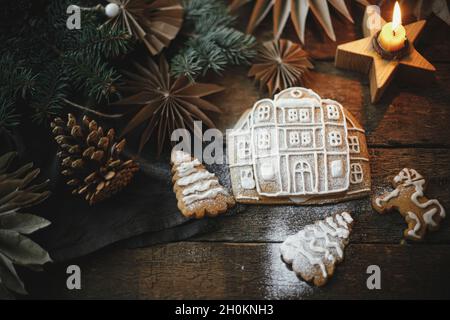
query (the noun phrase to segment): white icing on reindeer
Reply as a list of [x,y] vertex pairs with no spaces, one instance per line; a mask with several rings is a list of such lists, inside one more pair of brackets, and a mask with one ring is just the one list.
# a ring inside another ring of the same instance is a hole
[[[393,180],[397,183],[403,182],[404,186],[414,185],[415,191],[411,196],[411,201],[418,207],[424,209],[428,208],[430,205],[434,204],[438,206],[441,219],[446,217],[445,210],[438,200],[434,199],[431,199],[421,204],[418,199],[421,197],[424,197],[424,190],[425,180],[416,170],[404,168]],[[436,224],[433,219],[434,214],[438,212],[436,208],[432,208],[423,215],[425,223],[436,227]]]
[[409,230],[408,233],[408,235],[419,239],[421,237],[416,233],[420,230],[421,226],[420,220],[418,218],[413,212],[408,212],[408,217],[416,222],[416,223],[413,230]]
[[423,179],[423,177],[416,171],[417,170],[404,168],[404,169],[401,170],[398,175],[394,177],[394,182],[397,183],[402,183],[407,185],[411,183],[413,181]]
[[[419,197],[423,197],[424,195],[423,187],[425,183],[425,180],[421,180],[417,181],[414,181],[413,184],[415,186],[416,190],[414,194],[412,194],[411,199],[414,204],[423,209],[425,209],[431,205],[434,204],[438,206],[439,208],[440,213],[439,213],[442,218],[445,218],[445,210],[440,203],[440,202],[435,199],[431,199],[426,202],[422,203],[420,203],[418,199]],[[437,209],[433,208],[424,214],[424,220],[431,224],[435,224],[432,221],[432,216],[436,213]]]
[[382,206],[383,203],[386,203],[392,199],[398,197],[400,190],[398,189],[396,189],[387,195],[388,196],[376,198],[376,203],[378,206]]

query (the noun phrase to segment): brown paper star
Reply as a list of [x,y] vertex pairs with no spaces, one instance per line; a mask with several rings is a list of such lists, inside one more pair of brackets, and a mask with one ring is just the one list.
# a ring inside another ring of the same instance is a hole
[[143,0],[107,0],[109,3],[117,5],[119,8],[118,14],[110,18],[105,24],[112,24],[113,27],[120,27],[126,30],[133,36],[143,42],[151,55],[155,55],[162,51],[163,48],[167,47],[176,36],[181,27],[183,20],[183,8],[179,0],[158,1],[158,0],[149,1]]
[[281,40],[269,41],[264,43],[259,50],[257,61],[251,68],[248,74],[251,77],[255,77],[260,83],[261,88],[266,85],[270,96],[277,92],[295,85],[301,85],[303,82],[303,77],[313,65],[309,60],[307,52],[302,49],[299,44],[294,43],[288,40],[282,39]]
[[372,36],[338,46],[337,50],[335,63],[336,67],[357,71],[370,74],[370,90],[372,103],[378,102],[392,79],[396,71],[400,65],[422,72],[422,74],[429,75],[435,72],[435,67],[422,56],[414,47],[414,43],[422,31],[426,23],[425,19],[405,26],[406,31],[406,35],[409,41],[409,53],[402,58],[391,60],[385,60],[373,49],[372,42]]
[[[273,8],[273,31],[275,39],[279,39],[290,16],[292,22],[295,28],[297,34],[301,42],[304,43],[305,37],[305,31],[306,21],[309,11],[313,14],[317,21],[331,40],[336,41],[336,38],[330,15],[329,4],[346,18],[349,22],[354,23],[347,6],[344,0],[280,0],[276,1],[270,0],[232,0],[230,6],[230,10],[235,10],[249,2],[255,2],[254,6],[247,28],[247,33],[252,33],[255,29],[269,13]],[[366,0],[355,0],[361,4],[366,6],[370,3]]]
[[158,66],[150,57],[144,65],[133,63],[136,71],[122,71],[127,76],[126,85],[121,87],[121,91],[132,95],[112,104],[118,106],[131,107],[135,106],[139,109],[123,130],[122,136],[126,135],[144,123],[146,124],[140,140],[139,153],[149,140],[154,132],[157,136],[157,151],[159,155],[170,138],[172,133],[177,128],[187,128],[194,132],[194,120],[200,120],[211,129],[216,126],[206,113],[210,112],[221,113],[221,109],[214,104],[204,99],[204,97],[224,90],[223,87],[210,83],[191,82],[184,76],[175,78],[170,75],[169,66],[165,58],[161,55]]

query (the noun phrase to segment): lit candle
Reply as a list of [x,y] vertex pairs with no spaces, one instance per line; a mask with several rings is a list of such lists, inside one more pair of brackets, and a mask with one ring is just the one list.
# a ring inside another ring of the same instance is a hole
[[392,52],[398,51],[405,47],[406,36],[406,32],[405,28],[401,24],[401,13],[399,5],[397,1],[395,4],[393,16],[393,21],[384,25],[381,30],[378,39],[379,44],[385,51]]

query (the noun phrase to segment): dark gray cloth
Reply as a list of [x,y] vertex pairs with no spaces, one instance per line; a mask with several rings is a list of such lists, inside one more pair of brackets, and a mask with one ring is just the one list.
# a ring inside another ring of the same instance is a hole
[[[27,210],[49,220],[52,224],[48,227],[33,234],[32,238],[49,252],[54,261],[62,261],[85,255],[111,244],[122,241],[120,245],[130,247],[141,247],[163,242],[179,241],[214,229],[215,219],[192,220],[186,218],[180,213],[172,186],[168,153],[160,159],[153,158],[149,160],[141,158],[136,159],[140,164],[140,169],[129,186],[113,197],[94,206],[89,206],[87,202],[71,193],[60,173],[59,162],[56,156],[55,144],[35,135],[28,135],[22,138],[17,132],[12,135],[0,135],[3,141],[0,151],[5,152],[15,148],[21,150],[18,162],[23,163],[33,161],[37,167],[41,168],[41,179],[49,178],[51,182],[50,187],[52,193],[51,197],[41,204]],[[226,164],[207,167],[211,171],[216,173],[224,186],[231,187]],[[244,206],[238,205],[227,212],[227,215],[243,210]]]

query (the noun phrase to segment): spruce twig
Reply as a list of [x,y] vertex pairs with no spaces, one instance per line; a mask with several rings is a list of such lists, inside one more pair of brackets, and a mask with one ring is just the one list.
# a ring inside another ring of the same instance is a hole
[[115,119],[123,117],[123,114],[106,114],[92,109],[87,107],[82,106],[71,101],[66,99],[63,99],[62,101],[69,105],[78,109],[85,112],[90,113],[103,118]]
[[254,37],[243,33],[233,27],[235,19],[229,12],[227,7],[222,1],[210,0],[184,0],[183,4],[185,12],[185,30],[182,30],[183,34],[188,35],[184,48],[176,55],[171,59],[171,73],[176,76],[185,76],[193,82],[198,76],[203,76],[210,71],[220,74],[227,67],[231,65],[248,65],[252,58],[256,56],[256,41]]

